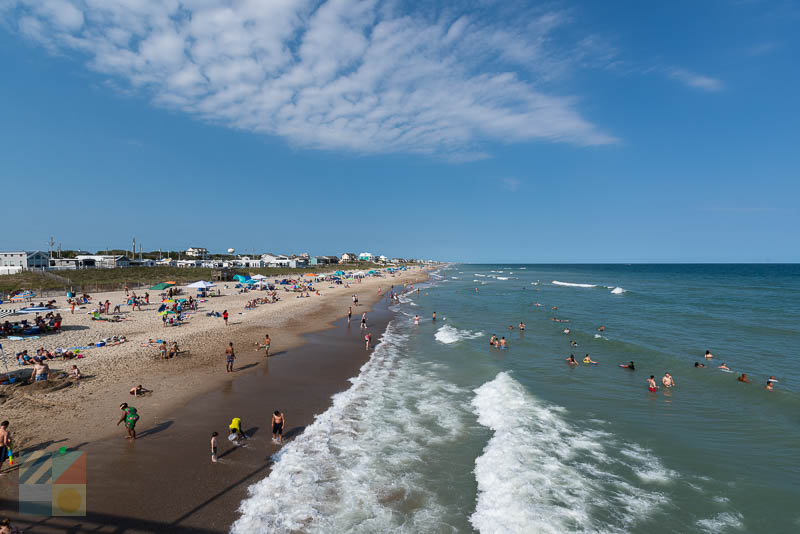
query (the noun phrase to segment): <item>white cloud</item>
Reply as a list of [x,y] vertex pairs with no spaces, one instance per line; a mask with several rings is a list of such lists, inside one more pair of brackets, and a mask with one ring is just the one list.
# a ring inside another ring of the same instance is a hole
[[0,3],[0,15],[18,26],[19,33],[53,50],[70,51],[86,57],[89,67],[152,97],[155,103],[235,128],[280,136],[299,146],[366,153],[399,152],[434,154],[458,161],[484,158],[486,143],[540,140],[586,145],[613,144],[616,140],[580,115],[574,97],[545,92],[546,83],[591,60],[591,40],[556,45],[555,32],[570,23],[563,12],[522,12],[496,23],[478,6],[438,13],[401,11],[397,4],[375,0],[269,0],[183,0],[5,0]]
[[518,190],[521,184],[519,180],[512,178],[503,178],[503,184],[504,188],[510,191],[514,192]]
[[681,82],[690,87],[710,92],[717,92],[724,89],[724,85],[720,80],[710,77],[698,74],[682,68],[674,67],[666,69],[667,75],[672,78]]

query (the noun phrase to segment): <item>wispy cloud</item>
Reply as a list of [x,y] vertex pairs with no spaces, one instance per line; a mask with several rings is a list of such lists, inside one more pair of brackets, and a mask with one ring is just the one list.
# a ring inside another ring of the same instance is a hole
[[514,192],[518,190],[521,184],[519,180],[512,178],[504,178],[503,181],[503,187],[508,190]]
[[690,87],[710,92],[717,92],[724,89],[723,83],[718,79],[703,75],[678,67],[671,67],[666,69],[666,74],[670,77],[685,84]]
[[757,44],[751,46],[746,49],[746,54],[751,57],[755,57],[763,55],[771,52],[777,49],[779,45],[775,42],[765,42]]
[[[0,14],[24,36],[52,50],[81,54],[93,70],[111,76],[113,88],[125,85],[152,98],[155,103],[230,127],[279,136],[298,146],[365,153],[400,152],[434,154],[458,161],[485,157],[486,143],[542,140],[583,145],[611,144],[617,140],[580,115],[574,96],[548,93],[541,87],[566,70],[582,66],[562,50],[581,49],[581,63],[593,49],[600,49],[591,35],[575,43],[554,45],[556,32],[569,24],[569,17],[559,11],[531,10],[498,20],[477,3],[441,10],[402,11],[399,3],[370,0],[283,1],[237,0],[114,0],[0,0]],[[611,61],[613,51],[602,47],[605,61]]]

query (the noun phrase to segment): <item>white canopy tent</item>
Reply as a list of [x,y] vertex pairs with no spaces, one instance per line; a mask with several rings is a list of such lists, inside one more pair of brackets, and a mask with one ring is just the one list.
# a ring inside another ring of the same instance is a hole
[[196,288],[207,289],[211,287],[215,287],[215,284],[202,280],[187,285],[188,288]]

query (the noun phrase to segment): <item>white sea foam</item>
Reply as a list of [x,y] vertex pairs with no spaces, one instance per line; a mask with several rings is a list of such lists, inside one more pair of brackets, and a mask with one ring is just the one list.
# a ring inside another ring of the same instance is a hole
[[497,276],[499,277],[495,277],[499,280],[509,280],[509,278],[507,277],[503,277]]
[[563,282],[554,280],[551,284],[561,286],[571,287],[590,288],[597,287],[596,285],[592,284],[571,283],[567,282]]
[[[554,533],[585,531],[628,532],[632,524],[646,517],[657,507],[669,501],[663,494],[638,487],[613,472],[626,465],[642,466],[640,457],[615,460],[605,447],[620,448],[609,433],[593,430],[581,431],[562,417],[566,410],[542,402],[529,394],[522,385],[505,372],[500,372],[496,378],[476,389],[472,405],[480,424],[491,429],[493,434],[480,457],[476,459],[474,471],[478,485],[478,497],[475,511],[470,518],[473,527],[482,533]],[[637,452],[647,461],[653,460],[641,447]],[[609,513],[608,524],[599,517]],[[611,484],[613,491],[602,491]],[[615,470],[608,469],[613,462]]]
[[408,339],[390,326],[349,390],[334,396],[332,407],[316,418],[303,433],[274,456],[275,463],[269,477],[249,487],[249,497],[240,504],[241,517],[232,526],[231,533],[238,534],[257,532],[283,533],[298,532],[389,532],[410,533],[439,531],[446,509],[433,491],[425,489],[423,478],[426,471],[422,454],[441,443],[457,441],[465,433],[468,414],[460,401],[467,392],[436,377],[431,366],[401,357],[401,346]]
[[474,273],[474,276],[479,277],[486,277],[486,275],[484,274]]
[[613,294],[621,294],[626,292],[626,290],[624,288],[620,287],[616,287],[611,290],[612,295]]
[[449,325],[444,325],[435,332],[434,338],[441,343],[450,344],[463,340],[473,339],[478,338],[484,335],[482,332],[474,332],[466,330],[460,330]]
[[453,276],[451,276],[451,279],[459,279],[459,277]]
[[594,334],[594,338],[599,339],[609,340],[608,339],[608,338],[599,334]]
[[711,518],[698,520],[696,523],[704,531],[717,534],[723,532],[735,530],[740,530],[743,526],[742,519],[742,515],[738,513],[723,512]]

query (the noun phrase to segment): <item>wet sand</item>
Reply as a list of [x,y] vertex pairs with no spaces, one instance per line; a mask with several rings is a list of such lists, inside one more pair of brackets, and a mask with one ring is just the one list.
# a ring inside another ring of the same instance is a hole
[[[247,487],[270,474],[271,456],[280,449],[272,441],[270,423],[273,410],[283,410],[287,420],[285,438],[295,439],[313,419],[329,407],[332,395],[349,387],[349,378],[356,376],[368,357],[359,323],[361,313],[367,306],[354,309],[353,321],[348,328],[346,319],[335,322],[333,328],[303,336],[305,343],[265,358],[262,352],[248,354],[237,360],[238,377],[178,408],[165,420],[152,420],[143,410],[137,429],[138,439],[132,443],[124,439],[125,430],[120,424],[118,437],[76,446],[87,455],[87,517],[36,517],[11,515],[14,524],[31,532],[109,532],[120,533],[149,532],[226,532],[238,517],[237,506],[247,495]],[[392,316],[385,299],[374,306],[367,318],[376,343]],[[227,427],[233,417],[241,417],[248,438],[242,447],[234,448],[227,438]],[[219,463],[211,464],[209,439],[212,431],[219,432]],[[0,506],[6,513],[17,510],[17,502],[4,497]],[[17,495],[7,479],[4,496]],[[57,442],[47,448],[58,448]]]

